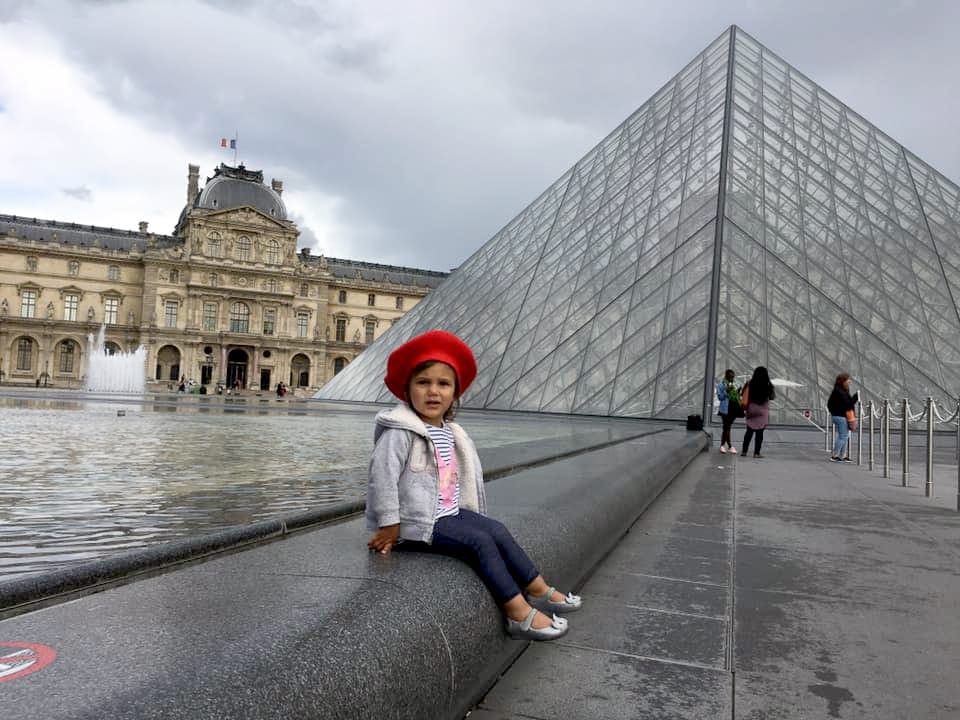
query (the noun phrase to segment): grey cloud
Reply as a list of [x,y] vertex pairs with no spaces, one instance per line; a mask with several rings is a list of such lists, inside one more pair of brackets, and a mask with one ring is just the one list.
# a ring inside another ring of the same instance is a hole
[[[960,113],[960,95],[947,91],[958,54],[945,29],[958,26],[958,10],[948,4],[927,3],[923,14],[903,5],[880,9],[866,0],[844,3],[733,0],[724,4],[679,0],[654,6],[599,0],[589,3],[519,3],[495,0],[480,4],[355,4],[206,0],[197,4],[189,22],[157,12],[158,4],[112,4],[108,10],[76,14],[69,5],[34,18],[64,39],[73,59],[95,74],[107,100],[145,124],[175,133],[187,147],[204,148],[234,127],[240,128],[240,160],[252,168],[288,167],[312,183],[311,189],[342,198],[337,226],[348,228],[351,252],[355,258],[446,270],[460,263],[734,22],[949,176],[960,177],[960,154],[948,134],[953,129],[922,110],[933,101],[952,117]],[[300,245],[317,241],[304,233]]]
[[307,225],[304,217],[300,213],[293,212],[288,210],[288,219],[295,223],[299,231],[299,235],[297,243],[298,250],[305,248],[309,249],[313,252],[323,252],[319,241],[312,229]]
[[87,186],[79,186],[72,188],[61,188],[62,193],[77,200],[85,202],[91,202],[93,199],[93,193]]
[[4,23],[13,22],[21,19],[22,13],[28,6],[30,0],[6,0],[0,4],[0,23]]

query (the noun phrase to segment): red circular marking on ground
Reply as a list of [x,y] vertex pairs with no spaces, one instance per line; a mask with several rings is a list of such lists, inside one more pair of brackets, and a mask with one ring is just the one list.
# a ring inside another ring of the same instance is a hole
[[56,657],[56,651],[49,646],[33,643],[11,642],[0,642],[0,683],[20,678],[43,668],[50,664]]

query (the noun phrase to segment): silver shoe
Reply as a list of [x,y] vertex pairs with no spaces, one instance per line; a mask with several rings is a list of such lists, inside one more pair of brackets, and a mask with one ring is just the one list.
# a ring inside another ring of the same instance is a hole
[[556,613],[567,613],[579,610],[582,606],[582,599],[578,596],[571,593],[566,594],[565,600],[561,601],[553,601],[549,599],[556,590],[554,587],[550,587],[545,594],[538,596],[527,594],[526,599],[531,606],[547,614]]
[[566,619],[553,615],[551,625],[545,628],[535,628],[531,625],[537,613],[537,609],[532,609],[525,619],[519,622],[509,618],[506,619],[506,631],[512,638],[544,641],[556,639],[564,635],[568,630],[568,623]]

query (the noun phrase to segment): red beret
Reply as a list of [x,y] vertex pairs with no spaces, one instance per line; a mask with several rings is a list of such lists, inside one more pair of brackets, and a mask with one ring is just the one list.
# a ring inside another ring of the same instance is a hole
[[471,349],[457,336],[441,330],[432,330],[415,337],[398,347],[388,356],[387,371],[384,381],[389,390],[401,400],[406,400],[405,394],[408,381],[414,368],[427,361],[440,361],[452,367],[458,380],[460,394],[463,394],[476,377],[477,365]]

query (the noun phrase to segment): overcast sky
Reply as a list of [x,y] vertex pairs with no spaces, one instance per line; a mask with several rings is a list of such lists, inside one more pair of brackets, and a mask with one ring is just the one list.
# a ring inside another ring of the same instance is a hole
[[202,181],[221,162],[233,163],[233,152],[219,149],[220,139],[239,133],[238,161],[284,181],[284,201],[301,230],[300,245],[331,256],[443,270],[461,263],[733,22],[956,182],[960,177],[957,119],[960,115],[960,3],[948,1],[695,0],[632,1],[410,0],[0,0],[0,213],[135,229],[142,219],[156,232],[170,233],[186,200],[187,163],[200,164]]

